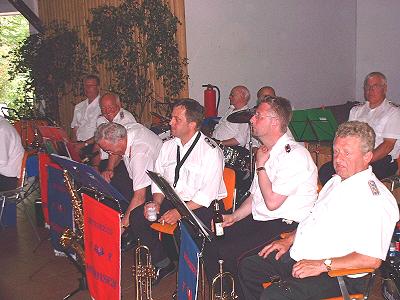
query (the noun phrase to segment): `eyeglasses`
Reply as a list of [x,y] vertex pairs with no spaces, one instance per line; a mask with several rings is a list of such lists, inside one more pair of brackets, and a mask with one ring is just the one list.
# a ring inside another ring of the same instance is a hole
[[254,116],[257,120],[261,120],[265,118],[275,118],[278,116],[268,115],[264,115],[258,112],[257,111],[254,115]]
[[122,156],[122,155],[111,150],[105,150],[103,149],[104,152],[110,155]]
[[364,89],[368,90],[373,89],[371,90],[375,90],[379,88],[383,88],[385,86],[382,84],[376,84],[372,85],[366,85],[365,84]]

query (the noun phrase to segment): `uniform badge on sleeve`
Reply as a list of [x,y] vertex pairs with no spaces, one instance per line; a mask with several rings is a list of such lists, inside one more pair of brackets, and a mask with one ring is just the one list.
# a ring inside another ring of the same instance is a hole
[[376,184],[373,180],[369,180],[368,183],[370,188],[373,195],[375,195],[375,196],[380,194],[379,190]]
[[286,153],[290,153],[291,149],[291,148],[290,144],[286,144],[285,147],[285,149]]
[[204,139],[212,148],[216,148],[217,146],[217,144],[211,139],[207,137],[204,138]]

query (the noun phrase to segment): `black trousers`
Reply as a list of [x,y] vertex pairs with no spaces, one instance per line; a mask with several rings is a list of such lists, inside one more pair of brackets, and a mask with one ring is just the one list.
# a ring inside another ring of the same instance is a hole
[[[391,156],[388,155],[384,158],[375,162],[371,163],[372,168],[373,172],[379,180],[391,176],[395,174],[397,170],[397,162],[392,160]],[[319,179],[322,185],[325,185],[326,182],[330,180],[332,176],[336,173],[334,169],[332,161],[328,162],[321,166],[318,173]]]
[[5,191],[14,189],[17,187],[18,179],[17,177],[8,177],[0,174],[0,191]]
[[[144,216],[144,205],[139,206],[132,211],[130,215],[130,230],[139,237],[142,244],[147,246],[150,250],[153,262],[156,266],[160,262],[168,257],[167,253],[158,237],[158,233],[149,226],[154,222],[148,221]],[[193,211],[196,215],[206,226],[210,227],[212,216],[213,215],[212,208],[201,207]],[[171,209],[174,209],[174,207],[168,199],[164,199],[161,205],[160,210],[158,217],[162,216],[165,212]]]
[[[290,299],[293,300],[314,300],[338,296],[342,295],[336,278],[331,278],[325,272],[318,276],[308,277],[301,279],[295,278],[291,275],[293,266],[296,262],[290,256],[288,252],[281,257],[278,261],[275,258],[276,252],[273,252],[265,259],[257,255],[245,258],[241,262],[239,266],[239,275],[244,295],[243,299],[250,300],[278,300]],[[365,291],[368,275],[361,278],[345,278],[346,286],[350,293],[361,293]],[[279,281],[264,289],[261,283],[270,281],[271,277],[278,277]]]
[[251,215],[228,227],[224,228],[225,236],[222,240],[214,240],[210,243],[206,243],[204,253],[205,269],[209,283],[219,271],[218,259],[224,260],[223,268],[232,274],[235,280],[235,286],[240,299],[246,299],[241,297],[241,289],[238,276],[238,265],[240,260],[244,257],[258,253],[263,246],[278,238],[282,232],[292,231],[297,227],[298,223],[287,224],[280,219],[269,221],[255,221]]
[[[122,194],[128,202],[128,204],[124,203],[120,203],[121,208],[123,212],[125,212],[133,196],[133,184],[131,178],[130,178],[124,162],[125,161],[121,160],[114,170],[114,175],[109,183]],[[107,160],[102,160],[99,165],[99,172],[106,170],[108,162],[108,158]]]

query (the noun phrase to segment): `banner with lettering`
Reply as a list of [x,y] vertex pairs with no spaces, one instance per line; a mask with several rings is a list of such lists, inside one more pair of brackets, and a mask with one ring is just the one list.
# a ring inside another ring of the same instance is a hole
[[183,222],[180,224],[181,232],[181,239],[179,261],[178,284],[178,300],[192,300],[197,299],[198,282],[199,274],[199,257],[200,251]]
[[73,228],[73,217],[71,199],[69,192],[68,192],[64,183],[63,172],[59,167],[53,167],[48,164],[47,169],[48,183],[47,188],[48,208],[50,231],[50,236],[52,245],[56,252],[58,251],[62,252],[64,250],[59,243],[59,239],[66,228]]
[[83,193],[84,225],[84,237],[85,249],[86,273],[89,290],[92,299],[99,300],[105,299],[110,300],[117,300],[121,299],[121,254],[120,250],[121,244],[121,229],[120,214],[116,211],[108,207]]

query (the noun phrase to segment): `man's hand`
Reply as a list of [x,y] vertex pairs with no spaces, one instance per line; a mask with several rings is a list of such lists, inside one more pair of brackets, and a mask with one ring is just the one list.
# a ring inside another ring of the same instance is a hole
[[236,219],[233,214],[228,214],[230,215],[223,215],[223,227],[228,227],[232,225],[236,222]]
[[277,250],[277,255],[276,253],[275,258],[277,260],[291,248],[292,242],[289,238],[281,238],[283,239],[277,240],[266,246],[257,254],[265,258],[272,252]]
[[125,228],[129,226],[129,219],[130,213],[126,212],[124,215],[124,216],[121,221],[121,225],[124,229]]
[[171,209],[164,213],[163,216],[160,217],[159,222],[164,222],[172,225],[177,223],[177,221],[181,219],[181,216],[177,210],[178,209]]
[[323,260],[302,260],[294,264],[292,271],[292,276],[296,278],[304,278],[306,277],[317,276],[326,271],[326,267],[323,262]]
[[113,170],[106,170],[102,172],[101,175],[108,183],[110,182],[114,174]]
[[270,154],[270,150],[267,146],[263,145],[261,146],[260,146],[256,153],[256,165],[259,167],[264,166],[267,161],[268,161]]

